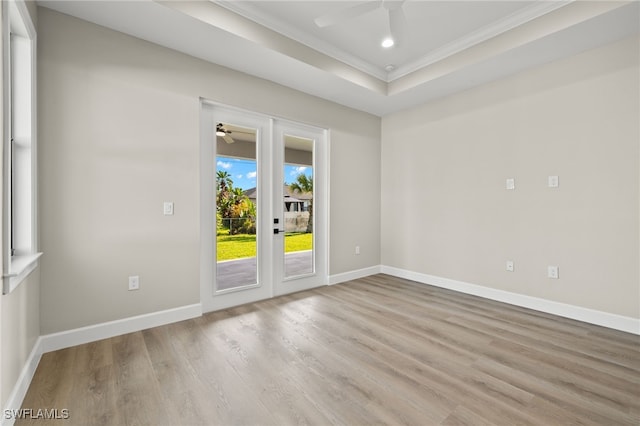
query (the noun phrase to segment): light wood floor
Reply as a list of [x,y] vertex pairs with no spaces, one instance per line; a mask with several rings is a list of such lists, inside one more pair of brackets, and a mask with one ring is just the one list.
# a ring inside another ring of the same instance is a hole
[[[557,425],[589,424],[600,425],[640,425],[640,337],[382,275],[378,275],[335,286],[321,288],[206,315],[199,318],[45,354],[41,361],[22,407],[69,409],[71,419],[51,422],[56,425],[194,425],[198,424],[237,425],[369,425],[373,424],[410,425]],[[44,425],[48,422],[34,419],[33,424]]]

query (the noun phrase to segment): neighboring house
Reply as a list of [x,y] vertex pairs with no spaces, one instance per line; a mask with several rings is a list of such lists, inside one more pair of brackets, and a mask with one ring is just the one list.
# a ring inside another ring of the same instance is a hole
[[[285,184],[283,185],[284,203],[284,212],[307,212],[309,209],[309,205],[313,197],[313,193],[300,193],[291,191],[289,185]],[[244,193],[257,207],[257,188],[254,187],[244,191]]]
[[[284,200],[284,226],[285,232],[306,232],[309,219],[309,206],[313,197],[313,193],[301,193],[291,191],[289,185],[284,184],[283,188]],[[254,187],[243,192],[257,207],[257,189]]]

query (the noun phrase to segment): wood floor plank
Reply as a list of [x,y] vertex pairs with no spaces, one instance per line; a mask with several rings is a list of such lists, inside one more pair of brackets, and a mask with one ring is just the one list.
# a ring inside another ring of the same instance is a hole
[[[410,330],[406,329],[404,333],[398,330],[385,338],[376,342],[378,350],[383,350],[387,347],[396,352],[385,355],[390,359],[394,359],[395,365],[401,365],[412,373],[413,377],[417,379],[419,384],[434,389],[435,393],[446,396],[450,401],[459,401],[459,395],[466,394],[465,403],[481,412],[486,412],[487,416],[495,421],[506,421],[508,418],[511,424],[535,424],[532,419],[518,411],[516,403],[519,394],[525,399],[532,398],[523,391],[511,387],[508,392],[503,391],[509,384],[486,377],[471,379],[474,374],[468,365],[451,363],[446,353],[434,354],[431,346],[423,346],[422,336],[414,335],[413,339],[405,333]],[[357,335],[372,335],[379,339],[380,336],[368,330],[358,330]],[[458,377],[442,374],[442,371],[458,371]],[[495,394],[500,394],[502,398],[496,399]],[[374,320],[369,317],[365,323]],[[485,407],[493,407],[488,412]]]
[[105,366],[97,366],[88,371],[80,371],[74,380],[72,394],[77,395],[83,395],[82,399],[74,401],[68,407],[72,416],[71,420],[82,419],[87,426],[95,426],[122,425],[126,424],[124,414],[119,408],[117,397],[117,391],[114,376],[114,370],[112,365]]
[[[326,327],[328,323],[323,323],[325,327],[315,330],[306,322],[311,321],[309,314],[312,310],[307,308],[302,312],[289,306],[281,312],[290,324],[288,329],[293,331],[312,348],[321,348],[315,356],[322,362],[324,376],[333,377],[336,382],[343,384],[343,388],[352,388],[353,392],[345,396],[350,403],[356,402],[355,393],[362,398],[360,405],[368,407],[368,412],[375,414],[381,407],[389,405],[392,409],[385,408],[385,413],[377,413],[377,418],[386,415],[390,417],[386,423],[399,424],[412,424],[422,419],[429,418],[432,412],[425,407],[421,407],[397,392],[396,388],[387,380],[380,380],[380,376],[377,371],[373,371],[370,364],[363,362],[353,363],[357,356],[355,345],[341,346],[341,336]],[[340,388],[340,394],[345,391]],[[314,333],[309,333],[310,328]]]
[[[261,317],[259,326],[253,322],[251,312],[238,313],[245,307],[236,310],[237,314],[236,321],[228,322],[214,330],[209,329],[208,337],[214,346],[221,351],[222,356],[231,352],[237,356],[226,356],[226,360],[230,366],[247,386],[254,387],[257,394],[255,398],[269,408],[270,414],[274,419],[275,424],[280,424],[284,421],[294,419],[296,424],[308,424],[329,423],[325,413],[319,410],[309,398],[295,386],[295,378],[290,373],[297,370],[287,368],[300,362],[288,349],[288,345],[274,344],[274,342],[281,342],[284,337],[282,334],[272,335],[270,331],[274,324],[269,324],[268,318]],[[261,382],[256,384],[255,377],[261,377]]]
[[[72,398],[73,381],[68,379],[72,375],[76,373],[74,369],[75,365],[75,359],[78,348],[74,347],[44,354],[43,355],[32,380],[29,390],[25,396],[23,403],[22,408],[27,410],[50,409],[70,409],[70,402]],[[42,420],[38,418],[33,418],[29,417],[20,419],[15,424],[32,425],[38,425],[42,424]]]
[[[167,415],[176,422],[184,422],[188,424],[208,424],[211,419],[208,407],[210,402],[207,396],[208,390],[196,377],[197,373],[183,353],[181,342],[176,337],[175,327],[159,327],[143,331],[143,336],[154,372],[156,376],[164,404],[168,411]],[[215,418],[216,422],[221,419]]]
[[623,390],[635,387],[639,384],[638,379],[634,374],[637,369],[624,366],[614,362],[606,361],[596,356],[586,353],[584,340],[590,341],[588,337],[582,337],[578,339],[568,337],[560,340],[556,339],[543,338],[528,331],[517,330],[511,331],[499,324],[492,323],[471,317],[455,316],[447,321],[469,327],[475,327],[490,335],[503,338],[508,341],[521,344],[539,351],[542,358],[566,361],[566,367],[580,374],[589,375],[593,370],[597,370],[596,375],[599,381],[603,379],[602,375],[606,375],[609,385]]
[[181,348],[177,359],[188,363],[193,372],[193,376],[205,389],[204,396],[209,399],[209,406],[210,416],[203,416],[203,422],[209,418],[213,424],[249,424],[254,419],[260,419],[261,424],[277,424],[270,411],[259,397],[259,388],[252,383],[245,383],[242,378],[229,362],[229,360],[242,355],[236,351],[230,351],[226,348],[215,345],[205,334],[195,321],[185,321],[171,326],[176,329],[174,336]]
[[[366,374],[353,375],[332,349],[318,345],[314,337],[304,328],[297,327],[293,323],[273,336],[267,331],[272,329],[268,320],[281,321],[286,316],[281,314],[277,316],[260,316],[262,324],[260,330],[264,330],[268,333],[262,333],[258,330],[252,329],[249,320],[243,323],[243,330],[238,330],[232,334],[236,342],[244,335],[253,341],[266,338],[265,343],[275,340],[283,339],[287,342],[283,347],[295,354],[298,358],[298,364],[304,367],[299,374],[291,378],[298,388],[309,392],[309,397],[315,400],[321,399],[323,412],[349,413],[349,417],[340,419],[339,423],[354,424],[368,424],[387,417],[385,423],[409,422],[412,418],[414,422],[422,418],[422,413],[416,413],[414,407],[406,406],[405,401],[396,400],[392,409],[377,413],[379,405],[375,402],[380,398],[392,402],[396,396],[383,389],[378,389],[379,384],[372,382]],[[247,365],[238,368],[251,375],[264,374],[262,367],[256,371],[248,364],[263,359],[263,354],[268,351],[267,346],[263,344],[260,348],[260,355],[256,359],[246,358]],[[355,405],[362,410],[345,410],[347,405]],[[321,382],[323,386],[310,389],[310,384]],[[331,388],[332,392],[326,396],[326,388]],[[288,367],[282,374],[290,374]]]
[[20,419],[15,425],[370,425],[640,425],[640,337],[522,308],[380,274],[338,285],[320,288],[203,315],[198,318],[44,354],[23,403],[23,408],[69,409],[68,420]]
[[156,375],[153,369],[141,332],[137,332],[113,338],[114,376],[117,406],[120,413],[123,417],[126,425],[165,424],[172,420],[163,401]]

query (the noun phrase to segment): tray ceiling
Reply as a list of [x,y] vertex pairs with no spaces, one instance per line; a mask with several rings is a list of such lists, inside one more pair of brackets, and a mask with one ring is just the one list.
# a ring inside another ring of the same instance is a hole
[[[40,5],[174,49],[208,61],[276,82],[313,95],[380,116],[398,111],[536,66],[639,33],[640,10],[638,1],[404,1],[401,6],[406,17],[402,42],[390,49],[383,49],[379,43],[389,32],[388,12],[382,1],[369,12],[323,28],[316,25],[313,19],[362,3],[349,1],[233,1],[229,2],[195,1],[41,1]],[[212,45],[225,46],[225,49],[211,49]]]

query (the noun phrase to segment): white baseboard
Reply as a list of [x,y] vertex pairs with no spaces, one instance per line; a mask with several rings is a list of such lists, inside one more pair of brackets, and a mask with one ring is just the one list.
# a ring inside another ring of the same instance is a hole
[[381,266],[381,272],[389,275],[456,291],[539,311],[592,324],[640,335],[640,319],[632,318],[572,305],[491,288],[478,285],[406,270],[388,266]]
[[108,322],[51,334],[42,336],[42,353],[53,351],[120,335],[172,323],[197,317],[202,315],[202,308],[200,303],[151,313]]
[[7,413],[12,413],[20,409],[43,353],[42,348],[42,339],[40,336],[36,341],[29,355],[14,387],[8,398],[0,419],[0,426],[12,426],[15,421],[15,416],[9,415],[7,419]]
[[366,268],[333,275],[329,276],[329,285],[333,285],[348,281],[366,277],[368,276],[377,274],[381,272],[381,265]]

